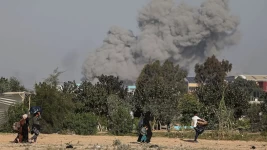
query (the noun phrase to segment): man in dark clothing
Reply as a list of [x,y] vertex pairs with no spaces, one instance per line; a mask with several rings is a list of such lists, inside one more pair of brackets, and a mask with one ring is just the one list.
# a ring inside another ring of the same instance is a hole
[[40,132],[40,122],[39,121],[41,118],[40,112],[37,112],[33,118],[33,123],[31,133],[34,134],[32,138],[31,137],[31,142],[34,142],[34,144],[37,140],[37,138]]

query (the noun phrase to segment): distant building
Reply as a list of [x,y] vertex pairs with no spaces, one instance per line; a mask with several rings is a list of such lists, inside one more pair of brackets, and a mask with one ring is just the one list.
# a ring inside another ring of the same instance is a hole
[[185,80],[187,84],[188,89],[188,93],[194,92],[197,88],[198,87],[198,83],[195,82],[195,77],[186,77]]
[[130,86],[127,86],[128,92],[130,92],[134,93],[136,88],[136,86],[134,85]]
[[[225,81],[229,82],[233,82],[236,78],[240,77],[246,80],[255,81],[263,91],[267,92],[267,75],[238,75],[236,76],[227,76],[225,79]],[[188,88],[188,92],[190,93],[195,91],[198,87],[198,85],[195,81],[195,77],[188,77],[184,80],[186,80]],[[251,94],[251,99],[250,103],[262,103],[262,101],[259,101],[260,94],[259,91],[254,91],[252,95]]]
[[263,91],[267,92],[267,75],[238,75],[244,79],[253,81],[257,82],[257,83],[259,86]]
[[[5,113],[8,109],[9,107],[18,103],[23,103],[25,99],[28,99],[29,103],[28,102],[28,106],[30,110],[30,95],[34,94],[33,93],[27,92],[6,92],[4,93],[0,93],[0,124],[4,122]],[[18,119],[20,119],[19,117]]]

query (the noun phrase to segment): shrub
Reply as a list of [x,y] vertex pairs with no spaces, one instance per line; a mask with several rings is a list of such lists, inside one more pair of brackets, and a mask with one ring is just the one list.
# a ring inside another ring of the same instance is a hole
[[242,130],[246,130],[250,129],[250,120],[246,118],[245,118],[241,120],[237,120],[235,126],[236,129],[237,127],[240,131],[240,128]]
[[40,106],[42,109],[42,119],[40,120],[40,124],[42,129],[41,132],[44,133],[54,133],[60,131],[62,128],[63,123],[65,118],[69,116],[69,114],[73,113],[75,109],[74,110],[75,106],[72,100],[73,95],[68,93],[64,93],[58,90],[56,86],[51,86],[51,85],[44,82],[42,83],[36,84],[35,87],[36,95],[33,96],[31,105],[34,106]]
[[115,139],[113,142],[113,146],[116,146],[121,145],[121,141],[119,139]]
[[182,116],[180,119],[181,124],[184,125],[190,125],[192,116],[193,116],[194,111],[199,111],[201,107],[202,107],[200,102],[198,101],[196,96],[192,94],[185,94],[179,103],[178,108],[179,111]]
[[91,135],[96,134],[97,130],[97,117],[94,115],[90,113],[83,113],[79,114],[70,114],[65,120],[63,124],[63,129],[66,130],[74,131],[76,133],[74,134],[83,135]]
[[250,119],[251,127],[251,131],[254,132],[259,132],[257,131],[261,130],[261,119],[259,113],[260,115],[261,110],[261,106],[256,104],[252,104],[248,110],[247,113],[248,118]]
[[120,135],[124,134],[129,133],[132,131],[132,119],[130,114],[127,108],[125,108],[122,106],[117,106],[119,107],[115,110],[113,112],[110,117],[109,128],[111,133],[116,135]]
[[137,132],[139,132],[140,128],[139,130],[139,124],[140,118],[134,118],[133,123],[133,130]]
[[24,104],[20,103],[19,103],[17,104],[16,104],[12,106],[10,106],[8,110],[5,114],[4,118],[6,118],[5,122],[1,125],[0,130],[2,132],[13,132],[13,127],[12,129],[13,123],[17,122],[21,119],[23,114],[27,114],[28,111]]
[[110,95],[107,100],[108,104],[108,128],[111,134],[120,135],[124,134],[129,133],[132,131],[133,126],[133,122],[132,118],[130,114],[130,110],[126,102],[121,99],[116,95]]

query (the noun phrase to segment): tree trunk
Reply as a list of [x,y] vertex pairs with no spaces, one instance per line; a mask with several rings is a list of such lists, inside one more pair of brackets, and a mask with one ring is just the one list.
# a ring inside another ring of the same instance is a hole
[[153,131],[155,130],[155,126],[156,120],[154,116],[153,119],[152,126],[151,127]]

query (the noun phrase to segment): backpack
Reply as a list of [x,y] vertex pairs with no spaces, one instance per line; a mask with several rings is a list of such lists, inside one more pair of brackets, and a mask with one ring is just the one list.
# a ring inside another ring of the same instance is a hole
[[20,127],[20,122],[16,122],[14,123],[13,124],[13,129],[14,131],[18,131]]
[[197,125],[202,126],[207,126],[208,124],[208,122],[206,121],[198,120],[197,123]]

